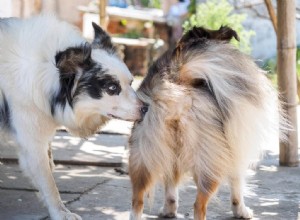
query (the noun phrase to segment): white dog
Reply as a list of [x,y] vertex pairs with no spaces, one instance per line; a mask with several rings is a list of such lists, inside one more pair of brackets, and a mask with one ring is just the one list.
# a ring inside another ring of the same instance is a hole
[[55,133],[57,127],[63,125],[72,133],[81,137],[85,137],[96,132],[101,125],[109,118],[119,118],[127,120],[140,120],[142,105],[131,86],[133,78],[126,66],[117,56],[110,38],[100,27],[93,23],[95,38],[91,44],[86,41],[75,28],[64,22],[58,20],[52,16],[39,16],[25,20],[13,18],[7,19],[0,19],[0,126],[15,139],[19,146],[19,163],[24,172],[34,183],[44,200],[52,219],[82,219],[77,215],[70,212],[62,202],[52,174],[53,162],[49,145]]

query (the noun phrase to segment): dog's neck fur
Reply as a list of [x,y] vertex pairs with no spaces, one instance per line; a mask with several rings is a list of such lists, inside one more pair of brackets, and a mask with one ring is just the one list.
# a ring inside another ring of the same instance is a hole
[[87,117],[84,117],[84,114],[80,114],[78,111],[76,115],[69,103],[66,103],[66,105],[63,109],[61,106],[56,106],[56,112],[54,116],[53,117],[57,124],[60,126],[62,125],[66,127],[73,135],[85,138],[97,132],[100,127],[104,125],[109,119],[106,117],[98,114]]

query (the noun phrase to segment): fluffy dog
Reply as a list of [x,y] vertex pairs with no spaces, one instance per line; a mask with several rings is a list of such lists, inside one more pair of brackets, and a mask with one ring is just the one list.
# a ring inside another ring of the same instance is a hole
[[218,30],[214,31],[199,27],[193,29],[185,34],[174,49],[161,56],[152,66],[137,92],[139,98],[149,106],[148,111],[142,120],[135,122],[129,142],[130,146],[129,169],[133,190],[131,220],[141,219],[143,208],[143,197],[157,181],[162,181],[165,186],[165,202],[160,214],[164,217],[175,217],[178,205],[178,194],[177,187],[185,173],[190,172],[194,178],[197,189],[196,200],[194,206],[194,219],[201,220],[206,219],[206,208],[209,200],[218,187],[224,180],[228,180],[230,185],[232,210],[235,217],[242,218],[249,218],[253,216],[252,212],[244,203],[242,187],[244,183],[245,172],[251,159],[257,158],[259,150],[264,145],[273,142],[278,137],[280,128],[279,121],[284,121],[276,90],[272,86],[261,69],[247,56],[228,43],[233,37],[238,39],[236,32],[227,27],[222,27]]
[[100,27],[93,23],[95,37],[92,43],[88,43],[80,34],[78,30],[66,23],[58,20],[52,16],[40,16],[24,20],[14,18],[6,19],[0,19],[0,127],[15,139],[19,146],[19,163],[24,172],[33,182],[39,191],[49,211],[51,218],[56,220],[67,219],[81,219],[78,215],[71,213],[62,202],[51,172],[53,165],[50,144],[57,127],[63,125],[72,133],[81,137],[86,137],[96,132],[101,125],[111,117],[129,120],[137,120],[141,118],[140,108],[143,106],[130,85],[133,78],[126,66],[118,57],[110,38]]

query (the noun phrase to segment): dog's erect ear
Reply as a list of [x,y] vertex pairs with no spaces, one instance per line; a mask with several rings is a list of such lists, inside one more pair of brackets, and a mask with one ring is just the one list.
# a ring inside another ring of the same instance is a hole
[[182,57],[185,53],[183,51],[201,47],[201,45],[205,45],[205,42],[209,40],[213,40],[229,42],[232,38],[234,38],[239,41],[239,38],[237,34],[234,30],[230,28],[225,26],[221,26],[219,30],[211,30],[201,27],[195,27],[190,30],[184,34],[177,44],[176,48],[173,51],[173,55],[177,61],[179,63]]
[[239,38],[236,32],[232,29],[226,26],[221,26],[219,30],[211,30],[201,27],[195,27],[183,35],[183,36],[179,42],[180,43],[178,44],[187,42],[191,40],[195,40],[203,38],[206,39],[218,40],[225,41],[229,41],[234,37],[238,42],[239,40]]
[[76,47],[71,47],[66,49],[66,50],[58,52],[55,57],[56,65],[56,66],[60,71],[60,73],[68,74],[77,72],[78,68],[83,68],[81,69],[88,68],[88,67],[92,62],[91,55],[91,51],[92,49],[90,44],[88,43],[84,43],[86,44]]
[[98,48],[102,49],[112,52],[116,51],[115,50],[115,48],[112,43],[111,38],[101,27],[96,24],[97,23],[92,22],[92,24],[94,31],[94,39],[92,43],[92,47],[94,48]]
[[211,31],[211,35],[214,39],[221,40],[229,41],[233,38],[234,38],[238,41],[240,41],[240,39],[238,35],[234,30],[229,27],[225,26],[221,26],[219,30],[215,31]]

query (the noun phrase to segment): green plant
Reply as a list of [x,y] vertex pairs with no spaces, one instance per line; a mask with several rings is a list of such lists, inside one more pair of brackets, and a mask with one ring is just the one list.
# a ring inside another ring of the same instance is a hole
[[160,0],[141,0],[141,3],[143,7],[154,8],[161,8],[161,4]]
[[267,59],[262,66],[262,70],[263,68],[267,73],[267,77],[271,80],[273,85],[276,87],[277,87],[277,80],[276,67],[277,69],[276,57],[272,57],[274,58]]
[[118,34],[114,36],[125,38],[133,39],[137,39],[141,37],[142,37],[142,35],[138,30],[134,29],[132,30],[131,30],[125,33],[122,34]]
[[299,78],[300,76],[300,46],[297,47],[296,58],[296,64],[297,74]]
[[[207,3],[202,3],[196,6],[196,12],[193,14],[184,22],[183,27],[185,32],[189,30],[195,26],[199,27],[200,26],[205,27],[211,29],[219,29],[223,24],[223,26],[227,25],[233,29],[237,32],[240,38],[240,42],[234,40],[230,41],[235,45],[242,51],[249,54],[251,53],[250,39],[256,33],[252,30],[247,30],[243,27],[242,23],[246,18],[246,14],[239,14],[233,13],[233,6],[225,0],[207,0]],[[189,10],[193,11],[192,8]]]
[[189,5],[188,10],[189,14],[195,14],[196,13],[196,9],[197,3],[196,5],[196,0],[191,0]]

